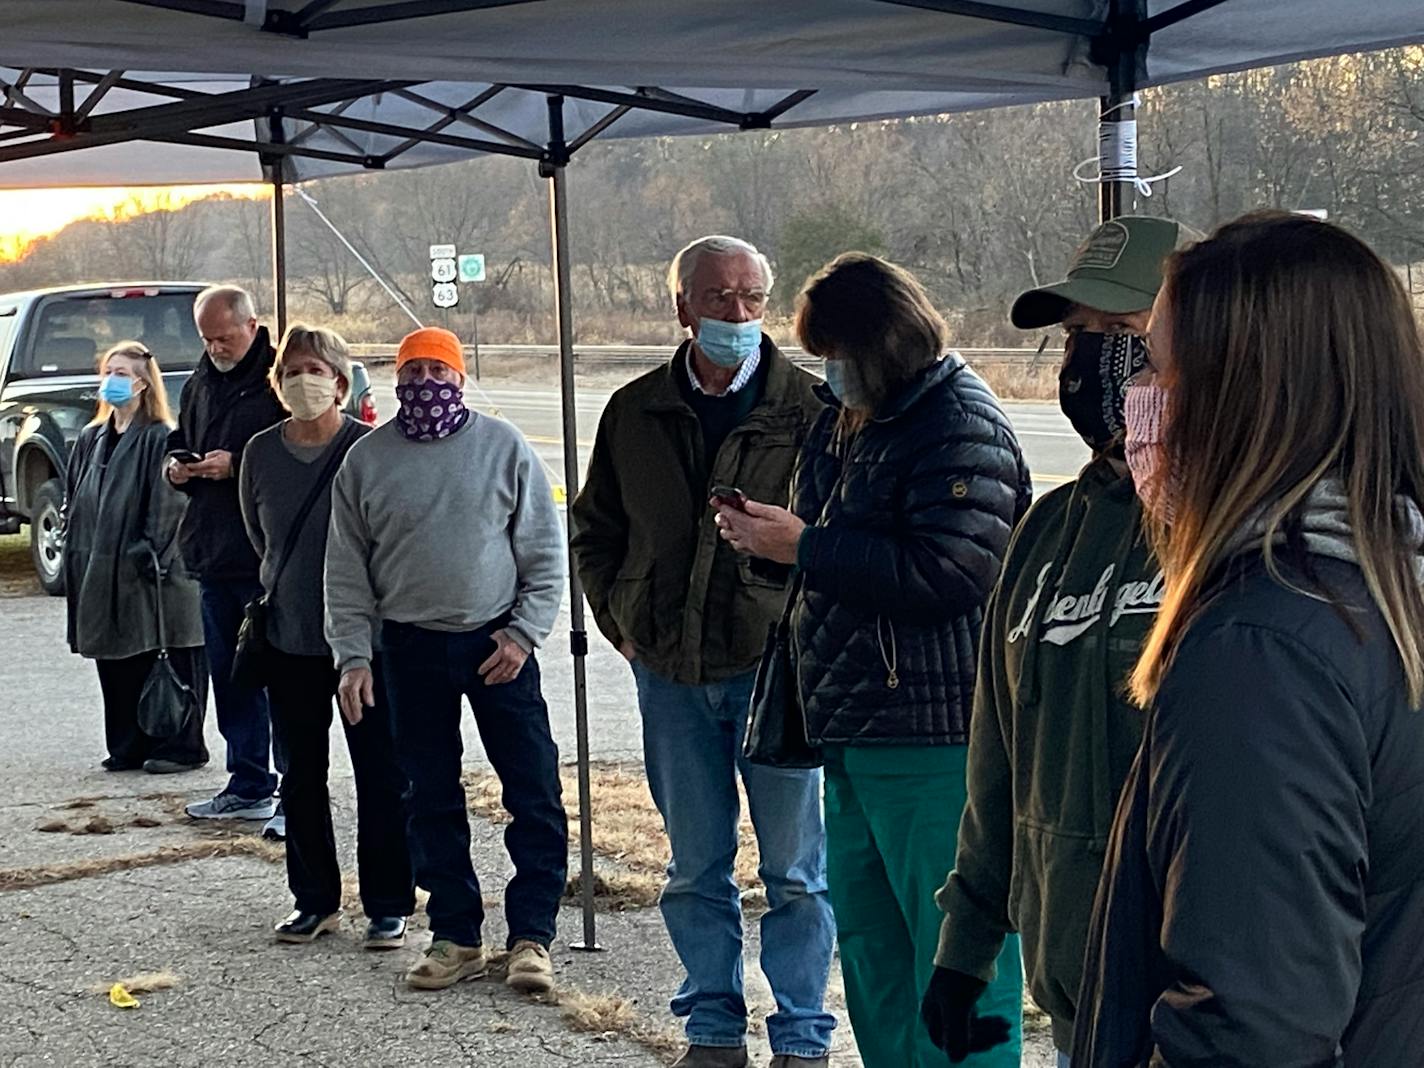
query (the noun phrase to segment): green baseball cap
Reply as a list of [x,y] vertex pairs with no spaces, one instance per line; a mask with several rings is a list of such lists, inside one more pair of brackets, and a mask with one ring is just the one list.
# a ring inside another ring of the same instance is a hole
[[1010,317],[1013,325],[1022,329],[1036,329],[1061,322],[1074,304],[1110,313],[1123,314],[1150,309],[1161,285],[1164,260],[1180,245],[1197,238],[1196,233],[1172,220],[1147,216],[1123,216],[1098,226],[1077,250],[1064,280],[1022,293],[1013,304]]

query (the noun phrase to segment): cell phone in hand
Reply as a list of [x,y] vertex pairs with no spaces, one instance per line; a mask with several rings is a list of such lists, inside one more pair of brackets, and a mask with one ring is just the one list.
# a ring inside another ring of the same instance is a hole
[[714,503],[720,507],[727,507],[742,511],[746,510],[747,497],[739,488],[721,485],[712,486],[711,497]]
[[175,450],[169,453],[169,457],[181,464],[188,465],[196,464],[204,461],[202,456],[190,450]]

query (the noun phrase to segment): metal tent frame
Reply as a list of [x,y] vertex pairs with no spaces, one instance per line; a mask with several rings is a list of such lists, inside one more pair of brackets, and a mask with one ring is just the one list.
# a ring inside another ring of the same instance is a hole
[[[535,161],[548,186],[567,494],[571,502],[579,489],[568,222],[567,168],[575,154],[635,109],[688,117],[738,130],[766,130],[781,124],[817,92],[814,88],[790,91],[768,108],[742,112],[648,85],[616,88],[534,83],[491,84],[455,107],[431,98],[420,81],[310,78],[292,81],[255,80],[244,88],[208,93],[167,79],[79,69],[31,68],[12,81],[0,81],[0,163],[140,141],[256,153],[273,188],[272,208],[275,305],[279,335],[286,328],[284,190],[293,160],[312,159],[368,170],[382,170],[419,145],[439,145],[465,152],[503,155]],[[1147,53],[1154,34],[1223,4],[1227,0],[1185,0],[1149,18],[1146,0],[1109,0],[1102,22],[975,0],[867,0],[1088,40],[1091,63],[1105,70],[1110,91],[1101,101],[1101,130],[1133,117],[1134,91],[1145,82]],[[310,0],[295,10],[269,8],[265,0],[124,0],[137,7],[158,8],[204,18],[248,23],[255,31],[300,40],[329,31],[543,2],[538,0]],[[588,646],[582,589],[570,556],[569,579],[580,817],[583,929],[575,948],[596,949],[588,725],[585,662]],[[479,114],[490,102],[508,93],[541,94],[547,103],[547,139],[540,145]],[[389,92],[429,113],[427,125],[388,124],[346,114],[359,102]],[[1105,221],[1132,209],[1135,173],[1102,181],[1098,212]],[[612,109],[570,138],[565,129],[567,100],[596,102]],[[104,113],[95,110],[115,89],[152,97],[159,103]],[[39,75],[57,81],[59,108],[46,107],[28,90]],[[362,148],[353,136],[361,133],[394,141],[379,153]],[[237,123],[253,123],[251,139],[213,130]],[[314,144],[320,138],[340,147]]]

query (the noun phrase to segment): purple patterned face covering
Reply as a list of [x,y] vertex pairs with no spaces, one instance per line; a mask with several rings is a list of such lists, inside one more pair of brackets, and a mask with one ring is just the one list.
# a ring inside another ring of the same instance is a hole
[[468,419],[469,412],[464,403],[460,386],[431,378],[422,381],[397,385],[396,393],[400,406],[395,418],[401,433],[412,441],[429,442],[447,437],[461,428]]

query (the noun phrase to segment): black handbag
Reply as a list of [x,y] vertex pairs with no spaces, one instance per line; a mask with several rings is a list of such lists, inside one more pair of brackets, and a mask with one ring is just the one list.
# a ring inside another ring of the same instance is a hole
[[809,742],[805,714],[801,702],[791,639],[791,615],[801,585],[799,573],[789,592],[786,607],[780,619],[769,627],[767,643],[756,673],[742,753],[753,763],[787,769],[809,769],[821,767],[822,759],[819,749]]
[[141,731],[152,738],[163,739],[174,737],[184,729],[192,716],[200,714],[197,691],[179,676],[169,656],[163,610],[163,571],[156,552],[151,554],[155,574],[159,652],[142,688],[137,709],[137,722]]
[[[269,633],[269,609],[270,593],[264,592],[245,606],[243,619],[239,628],[231,673],[233,684],[249,688],[266,686],[272,650]],[[333,452],[294,518],[272,579],[272,589],[276,589],[308,517],[323,489],[333,477],[346,451],[333,441]]]

